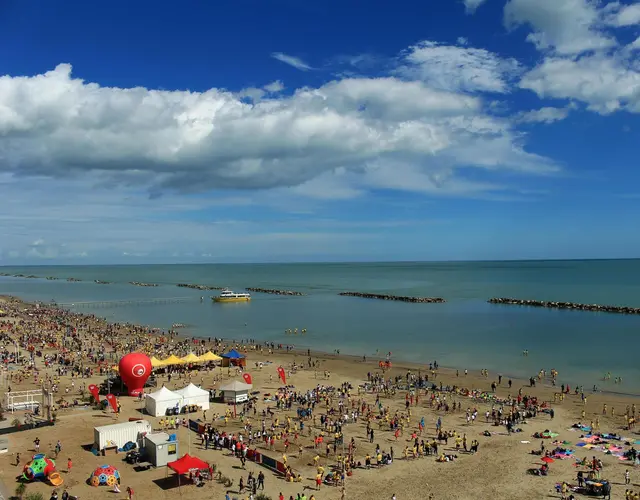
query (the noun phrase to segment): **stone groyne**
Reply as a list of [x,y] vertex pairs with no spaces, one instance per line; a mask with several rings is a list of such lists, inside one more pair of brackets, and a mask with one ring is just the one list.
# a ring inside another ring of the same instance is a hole
[[396,301],[418,303],[442,303],[446,302],[445,299],[437,297],[422,297],[404,296],[400,296],[385,294],[380,294],[357,292],[342,292],[338,295],[372,299],[392,301]]
[[82,281],[82,280],[75,278],[71,277],[66,279],[68,280],[66,281],[71,282],[78,282]]
[[301,296],[306,295],[301,292],[288,290],[268,289],[261,288],[255,287],[247,287],[246,290],[253,292],[278,295],[291,296]]
[[221,290],[225,288],[223,287],[211,286],[206,285],[192,284],[188,284],[180,283],[180,284],[175,285],[179,287],[192,289],[204,291],[205,290]]
[[152,283],[147,283],[134,281],[130,281],[129,284],[136,286],[145,287],[157,287],[160,285]]
[[569,302],[545,301],[510,298],[492,298],[487,301],[492,304],[512,305],[571,310],[598,312],[628,314],[640,314],[640,308],[634,307],[606,305],[592,304],[585,304]]
[[98,279],[94,280],[94,283],[99,284],[108,285],[106,284],[110,284],[112,283],[108,281],[96,280]]

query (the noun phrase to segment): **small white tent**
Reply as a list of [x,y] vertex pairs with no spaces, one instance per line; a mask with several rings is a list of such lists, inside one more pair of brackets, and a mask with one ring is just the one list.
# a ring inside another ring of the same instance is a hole
[[209,392],[196,386],[192,382],[188,386],[182,389],[175,391],[175,393],[180,395],[183,399],[183,405],[195,405],[199,406],[204,410],[209,409]]
[[170,390],[163,386],[160,390],[150,394],[147,394],[145,400],[145,408],[147,413],[155,417],[166,415],[167,408],[173,408],[177,405],[182,407],[182,396],[179,394]]
[[223,400],[226,402],[239,403],[243,402],[248,401],[249,397],[249,391],[252,387],[252,385],[247,384],[237,381],[233,381],[219,388],[223,393]]

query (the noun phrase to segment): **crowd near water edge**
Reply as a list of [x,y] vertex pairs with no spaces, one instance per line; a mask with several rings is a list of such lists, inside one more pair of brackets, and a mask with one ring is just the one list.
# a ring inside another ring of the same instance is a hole
[[[393,358],[426,364],[435,359],[442,365],[472,369],[485,368],[511,376],[529,377],[543,368],[559,370],[561,380],[623,393],[640,393],[640,371],[632,354],[640,348],[640,316],[537,307],[507,307],[486,302],[491,297],[514,297],[529,300],[640,307],[640,260],[610,261],[541,261],[515,262],[309,264],[93,266],[2,267],[0,271],[11,276],[0,277],[0,294],[16,295],[26,300],[55,301],[83,312],[93,312],[114,321],[127,321],[168,328],[175,323],[185,324],[182,334],[270,340],[331,352],[338,348],[344,353],[381,357],[391,351]],[[298,292],[294,294],[255,293],[250,304],[213,304],[208,298],[225,286],[240,292],[248,289]],[[349,290],[365,294],[442,298],[444,302],[424,303],[344,297],[338,293]],[[184,300],[156,304],[152,299],[173,297]],[[307,329],[304,336],[286,332]],[[614,385],[612,380],[620,375],[624,383]],[[608,371],[614,376],[608,381],[601,380]],[[202,286],[178,287],[187,283]]]

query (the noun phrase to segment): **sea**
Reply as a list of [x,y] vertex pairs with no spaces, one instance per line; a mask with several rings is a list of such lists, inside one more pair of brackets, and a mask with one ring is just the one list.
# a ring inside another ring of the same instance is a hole
[[[0,294],[13,295],[29,301],[56,302],[78,312],[93,313],[112,321],[137,323],[167,329],[174,323],[184,324],[183,335],[269,341],[329,352],[382,358],[390,351],[392,358],[427,365],[435,360],[441,365],[471,371],[486,368],[494,375],[529,378],[542,370],[558,369],[560,382],[624,394],[640,394],[640,315],[631,315],[546,309],[486,303],[492,296],[640,307],[640,260],[557,260],[553,261],[338,263],[70,266],[0,267],[2,273],[38,276],[34,278],[8,276],[0,278]],[[177,287],[178,282],[227,287],[240,292],[247,286],[301,291],[305,296],[282,296],[253,293],[251,303],[218,304],[209,299],[217,291],[201,291]],[[409,303],[338,296],[343,291],[445,298],[446,304]],[[134,287],[130,281],[157,283],[159,287]],[[287,334],[288,328],[307,333]],[[108,281],[112,284],[96,284],[94,280]],[[603,380],[605,373],[611,373],[611,380]],[[614,383],[614,377],[622,377],[622,383]],[[82,281],[69,283],[68,277]]]

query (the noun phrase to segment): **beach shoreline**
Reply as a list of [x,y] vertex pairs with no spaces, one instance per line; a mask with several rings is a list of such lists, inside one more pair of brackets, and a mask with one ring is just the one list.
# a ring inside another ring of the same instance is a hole
[[[353,364],[374,371],[379,367],[378,363],[387,359],[381,352],[379,356],[366,356],[366,362],[362,362],[363,356],[350,353],[343,353],[340,346],[336,346],[333,353],[308,347],[301,346],[296,343],[273,342],[266,340],[260,340],[255,345],[263,347],[267,344],[281,345],[283,347],[275,350],[278,356],[293,362],[307,359],[309,350],[313,358],[326,362]],[[438,362],[438,374],[447,379],[460,380],[460,376],[455,373],[463,374],[466,368],[442,365],[436,360],[431,360],[424,363],[418,363],[391,356],[391,360],[395,368],[399,370],[407,370],[419,373],[428,373],[429,363]],[[486,369],[492,378],[497,378],[500,374],[505,381],[511,379],[516,386],[528,386],[529,382],[525,377],[512,375],[507,372],[500,371],[499,367],[488,366],[482,369],[468,370],[469,375],[463,378],[471,382],[471,389],[479,389],[486,390],[490,382],[477,375],[478,371]],[[591,387],[584,387],[584,392],[591,396],[598,395],[614,404],[619,404],[628,400],[636,401],[640,397],[640,393],[626,393],[600,389],[594,393]],[[554,388],[549,377],[538,379],[536,375],[532,374],[536,379],[537,386],[551,392],[559,392],[562,381],[561,375]],[[195,336],[189,335],[186,329],[179,329],[174,331],[173,336],[178,342],[193,339],[205,340],[214,337]],[[227,345],[242,346],[247,339],[239,339],[220,337],[216,337]],[[161,336],[165,335],[160,327],[153,325],[131,324],[136,327],[156,330],[152,335]],[[17,301],[23,305],[33,307],[37,302],[26,301],[16,296],[4,296],[0,295],[0,299],[8,299]],[[51,307],[83,316],[92,316],[88,313],[83,313],[67,308],[42,304],[43,307]],[[122,323],[113,322],[93,314],[110,325],[116,325]],[[336,348],[341,354],[335,353]],[[293,346],[289,350],[286,346]]]
[[[331,360],[343,360],[347,362],[360,362],[364,356],[350,352],[343,352],[344,346],[335,345],[334,353],[303,344],[304,335],[292,335],[284,339],[288,342],[267,340],[259,340],[257,344],[273,343],[277,345],[293,346],[290,350],[280,349],[278,354],[288,357],[306,356],[307,350],[311,351],[312,356],[322,359]],[[495,366],[488,365],[483,368],[475,366],[470,367],[443,365],[437,360],[429,360],[423,363],[407,360],[399,356],[393,355],[392,360],[397,367],[410,370],[426,372],[430,363],[437,361],[441,373],[452,375],[458,372],[463,373],[466,368],[470,373],[485,369],[495,376],[499,374],[505,379],[510,379],[526,385],[528,381],[524,375],[510,373]],[[120,324],[120,322],[111,321],[94,313],[84,313],[77,309],[36,301],[28,301],[18,296],[12,295],[0,295],[0,299],[16,300],[28,306],[34,306],[37,302],[43,307],[51,307],[81,315],[95,315],[109,324]],[[592,388],[584,385],[584,392],[590,394],[601,394],[616,398],[640,398],[640,392],[624,392],[600,385],[595,393]],[[189,335],[189,327],[174,330],[175,339],[186,340],[194,338],[203,340],[214,336]],[[375,368],[375,364],[386,359],[386,353],[378,353],[373,355],[367,354],[366,358]],[[217,336],[222,341],[236,345],[240,345],[246,339]],[[160,330],[167,330],[156,324],[133,324],[138,327]],[[549,378],[537,381],[551,390],[559,391],[559,386],[554,389]],[[573,380],[568,380],[563,383],[568,383],[573,387],[583,385]],[[563,378],[560,372],[558,385],[562,384]],[[540,367],[548,371],[552,367]],[[339,355],[335,354],[336,349],[340,351]],[[622,387],[622,383],[615,388]],[[532,373],[533,378],[537,375]],[[520,353],[521,358],[524,353]]]
[[[185,334],[204,338],[214,333],[227,338],[255,338],[326,351],[339,347],[344,354],[373,356],[377,349],[381,352],[393,351],[394,358],[418,364],[435,357],[442,366],[466,368],[473,370],[494,366],[509,375],[525,379],[542,369],[558,368],[562,380],[615,393],[640,394],[639,371],[632,358],[614,355],[622,347],[631,352],[640,349],[640,337],[635,336],[639,316],[535,307],[509,307],[487,303],[487,297],[533,297],[572,301],[579,304],[640,304],[640,286],[630,286],[636,268],[627,262],[587,263],[569,261],[559,264],[445,264],[303,265],[227,266],[205,265],[167,266],[84,266],[5,269],[15,274],[63,277],[73,276],[84,281],[77,283],[17,278],[0,278],[0,289],[29,301],[54,299],[78,312],[90,312],[117,321],[169,328],[176,322],[190,325]],[[171,301],[177,283],[225,284],[236,290],[252,285],[281,290],[300,290],[307,297],[282,297],[260,294],[249,305],[211,307],[208,298],[198,305],[203,292],[187,289],[177,294],[182,300]],[[339,292],[349,289],[396,296],[443,296],[448,302],[441,304],[406,304],[398,301],[339,298]],[[294,326],[308,329],[306,337],[283,334]],[[158,287],[140,288],[128,285],[131,281],[162,284]],[[618,375],[625,381],[620,387],[613,383]],[[110,286],[95,284],[95,280],[112,282]],[[531,353],[526,359],[520,356],[524,348]],[[603,381],[604,373],[612,373],[611,380]],[[604,283],[601,276],[611,276]],[[78,301],[89,301],[80,307]]]

